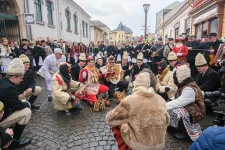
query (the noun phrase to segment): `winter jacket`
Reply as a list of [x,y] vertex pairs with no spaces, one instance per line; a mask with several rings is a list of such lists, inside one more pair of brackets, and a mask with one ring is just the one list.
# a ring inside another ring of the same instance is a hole
[[117,54],[117,51],[115,47],[113,46],[109,46],[107,49],[107,53],[108,57],[112,55],[113,56],[116,58]]
[[20,93],[21,94],[29,88],[31,88],[34,93],[35,85],[36,85],[34,72],[30,69],[26,71],[24,77],[23,76],[23,81],[21,81],[19,85],[17,87]]
[[149,66],[148,65],[143,63],[139,68],[136,64],[133,69],[132,80],[133,82],[135,80],[135,76],[139,74],[139,72],[140,72],[145,68],[149,68]]
[[223,127],[214,126],[212,127],[208,127],[198,138],[189,148],[188,150],[225,150],[225,128]]
[[172,71],[168,71],[164,76],[162,80],[163,81],[160,81],[159,76],[159,75],[156,76],[158,83],[157,85],[159,89],[159,93],[165,93],[166,86],[168,89],[169,87],[169,91],[167,92],[168,98],[173,99],[175,98],[175,94],[177,90],[177,86],[174,84],[173,77],[173,73]]
[[163,55],[163,57],[167,60],[168,55],[172,50],[173,46],[171,46],[168,44],[166,44],[164,48]]
[[218,89],[220,86],[220,78],[217,72],[216,71],[209,67],[207,71],[204,74],[204,76],[201,72],[196,78],[196,82],[198,86],[199,86],[201,90],[205,92],[210,92],[208,91],[212,92],[218,90]]
[[112,126],[121,126],[120,130],[122,138],[127,145],[133,150],[161,150],[165,148],[165,136],[167,127],[169,124],[170,118],[165,106],[166,102],[162,97],[155,93],[153,88],[145,85],[149,83],[150,77],[146,75],[146,77],[142,76],[145,72],[138,75],[136,80],[134,81],[134,85],[133,94],[124,98],[118,106],[111,111],[106,115],[106,123]]
[[28,102],[23,102],[18,98],[19,96],[19,92],[15,84],[10,81],[10,80],[6,78],[2,78],[4,79],[0,80],[0,99],[3,103],[4,105],[4,114],[2,120],[3,120],[13,113],[13,112],[24,109],[25,108],[29,108],[30,106]]
[[[73,108],[73,106],[70,100],[71,95],[66,91],[69,90],[66,84],[62,78],[58,71],[53,77],[52,80],[52,95],[54,107],[57,110],[67,110]],[[71,80],[70,84],[70,88],[78,88],[80,83],[75,81]]]

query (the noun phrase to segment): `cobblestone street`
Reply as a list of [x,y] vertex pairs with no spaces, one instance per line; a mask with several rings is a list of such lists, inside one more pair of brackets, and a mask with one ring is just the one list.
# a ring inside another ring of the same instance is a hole
[[[89,106],[84,102],[82,104],[84,108],[82,111],[73,110],[71,116],[66,116],[62,113],[54,110],[52,102],[49,102],[45,99],[47,98],[46,91],[43,80],[37,81],[38,85],[41,85],[43,88],[42,94],[36,102],[41,104],[41,109],[39,110],[33,111],[32,119],[25,130],[23,136],[29,137],[33,139],[32,144],[22,149],[25,150],[31,149],[40,150],[58,150],[56,149],[65,150],[69,149],[74,150],[82,150],[86,149],[95,150],[116,150],[118,149],[114,139],[113,135],[109,126],[105,124],[105,119],[106,113],[112,109],[116,105],[114,104],[109,107],[103,112],[92,112]],[[180,141],[176,140],[172,135],[168,134],[166,138],[166,149],[171,150],[186,150],[190,146],[191,142],[190,140]]]

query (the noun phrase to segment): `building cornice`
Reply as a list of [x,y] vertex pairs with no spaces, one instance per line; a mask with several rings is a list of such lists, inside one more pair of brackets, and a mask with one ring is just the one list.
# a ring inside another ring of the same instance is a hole
[[217,4],[216,0],[211,0],[209,1],[208,1],[204,3],[203,3],[190,11],[189,14],[191,16],[196,17],[201,14],[202,14],[210,9],[214,8],[218,5]]
[[190,7],[190,5],[186,2],[174,15],[165,22],[162,24],[162,28],[164,28],[170,23],[174,20],[176,19],[174,18],[177,18],[182,12]]
[[[84,9],[80,7],[77,3],[72,0],[66,0],[66,1],[79,10],[79,11],[87,16],[88,16],[89,19],[91,19],[91,17],[88,13],[84,11]],[[65,2],[65,0],[60,0],[63,2]],[[67,4],[67,5],[69,4],[65,3],[63,4]]]

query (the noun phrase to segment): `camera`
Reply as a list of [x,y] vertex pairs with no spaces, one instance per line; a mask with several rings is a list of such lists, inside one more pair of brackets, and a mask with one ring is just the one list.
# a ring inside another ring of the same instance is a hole
[[220,126],[224,126],[225,124],[225,113],[222,111],[215,111],[213,112],[217,114],[216,118],[213,122],[214,125]]
[[223,103],[225,103],[225,93],[223,93],[220,91],[216,91],[212,92],[205,92],[204,99],[206,107],[206,108],[210,108],[218,106]]

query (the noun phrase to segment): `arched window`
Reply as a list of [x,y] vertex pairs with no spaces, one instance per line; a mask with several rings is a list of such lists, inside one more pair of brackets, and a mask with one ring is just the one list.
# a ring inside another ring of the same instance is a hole
[[65,11],[65,14],[67,22],[67,30],[69,30],[70,32],[71,28],[70,20],[71,18],[71,14],[68,7]]
[[36,20],[38,21],[42,21],[42,7],[41,0],[35,0],[34,2],[35,6],[36,16]]

